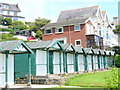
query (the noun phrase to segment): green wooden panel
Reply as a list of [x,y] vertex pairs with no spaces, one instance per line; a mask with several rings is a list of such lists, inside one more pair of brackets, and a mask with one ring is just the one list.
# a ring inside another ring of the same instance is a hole
[[93,55],[91,55],[91,60],[92,66],[92,70],[94,70],[93,58]]
[[88,55],[84,54],[84,69],[86,72],[87,68],[87,56]]
[[15,72],[15,79],[17,77],[21,78],[25,78],[25,77],[28,73],[28,54],[15,54],[15,70],[14,68]]
[[98,67],[100,70],[100,56],[98,56]]
[[[15,69],[14,71],[15,75],[15,78],[19,77],[20,78],[25,78],[26,76],[27,74],[28,76],[29,70],[29,65],[28,58],[28,54],[15,54],[15,63],[14,61],[15,67],[14,65]],[[30,54],[31,62],[31,72],[32,76],[36,76],[36,54]],[[36,53],[35,49],[34,51],[33,49],[34,53]]]
[[66,72],[68,72],[67,67],[67,53],[65,51],[63,54],[63,63],[64,67],[63,65],[64,69],[64,72],[68,73]]
[[53,74],[53,51],[49,51],[49,73],[52,74]]
[[61,65],[61,50],[59,53],[59,60],[60,64],[59,62],[60,68],[60,74],[62,70]]
[[104,69],[106,65],[105,59],[105,56],[103,56],[103,59]]
[[75,71],[78,72],[78,55],[79,54],[75,53],[75,61],[74,68],[75,66]]

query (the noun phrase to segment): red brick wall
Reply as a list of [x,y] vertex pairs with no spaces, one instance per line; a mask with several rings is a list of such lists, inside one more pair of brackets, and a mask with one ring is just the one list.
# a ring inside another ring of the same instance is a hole
[[[53,32],[53,33],[49,35],[44,35],[43,33],[43,39],[41,40],[46,41],[60,38],[67,38],[67,43],[72,43],[75,47],[75,40],[80,39],[81,39],[82,47],[87,47],[86,42],[86,35],[85,37],[86,29],[86,25],[84,24],[79,25],[81,26],[81,30],[79,31],[74,31],[74,25],[69,26],[71,27],[67,26],[63,26],[64,30],[64,32],[62,33],[55,33],[55,28],[52,28]],[[90,22],[87,24],[92,24]],[[69,29],[70,27],[70,31],[68,31]],[[43,32],[44,34],[44,29]]]

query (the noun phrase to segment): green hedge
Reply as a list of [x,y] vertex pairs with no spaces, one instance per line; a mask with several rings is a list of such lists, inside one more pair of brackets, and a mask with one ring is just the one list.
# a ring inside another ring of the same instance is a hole
[[120,68],[120,55],[117,54],[115,57],[115,66],[119,68]]

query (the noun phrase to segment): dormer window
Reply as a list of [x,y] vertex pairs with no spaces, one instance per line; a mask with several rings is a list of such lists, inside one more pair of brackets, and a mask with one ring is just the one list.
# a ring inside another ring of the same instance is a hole
[[55,29],[55,33],[63,33],[63,27],[60,27]]
[[48,30],[44,30],[44,34],[52,34],[52,29],[46,29]]
[[80,25],[75,25],[74,27],[74,31],[80,31]]

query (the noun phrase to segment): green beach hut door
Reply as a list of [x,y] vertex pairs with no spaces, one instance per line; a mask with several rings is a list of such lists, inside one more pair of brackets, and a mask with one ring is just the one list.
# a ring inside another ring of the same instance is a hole
[[53,51],[49,51],[49,73],[52,74],[53,74]]
[[28,66],[29,68],[28,63],[28,54],[15,54],[15,79],[20,78],[25,78],[26,76],[27,74],[28,76]]
[[78,54],[75,54],[75,63],[74,66],[75,64],[74,68],[75,66],[75,71],[78,72]]
[[88,70],[87,69],[87,56],[88,55],[84,54],[84,71]]

